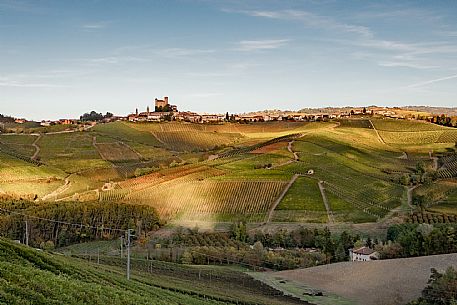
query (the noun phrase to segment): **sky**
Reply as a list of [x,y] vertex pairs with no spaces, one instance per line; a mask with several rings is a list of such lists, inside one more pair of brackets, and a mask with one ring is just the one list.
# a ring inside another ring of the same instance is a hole
[[268,109],[296,110],[309,107],[382,105],[387,106],[423,105],[457,107],[457,1],[419,1],[245,0],[80,0],[0,0],[0,113],[37,120],[77,117],[92,110],[123,115],[152,106],[156,97],[169,96],[170,103],[178,105],[179,109],[199,112],[238,113]]

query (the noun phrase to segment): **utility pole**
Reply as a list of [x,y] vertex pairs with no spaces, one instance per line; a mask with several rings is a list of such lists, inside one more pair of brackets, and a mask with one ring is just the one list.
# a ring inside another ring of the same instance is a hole
[[120,249],[120,256],[122,260],[123,257],[123,250],[124,238],[122,235],[120,239],[121,240]]
[[128,229],[127,232],[127,280],[130,280],[130,255],[131,237],[131,229]]
[[29,237],[28,222],[26,217],[25,222],[25,243],[28,247],[29,245]]

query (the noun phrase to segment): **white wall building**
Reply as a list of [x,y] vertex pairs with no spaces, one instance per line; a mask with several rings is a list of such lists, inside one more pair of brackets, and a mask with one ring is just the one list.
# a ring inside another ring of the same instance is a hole
[[350,258],[351,261],[369,261],[378,259],[378,253],[372,249],[366,246],[356,249],[351,249],[349,250]]

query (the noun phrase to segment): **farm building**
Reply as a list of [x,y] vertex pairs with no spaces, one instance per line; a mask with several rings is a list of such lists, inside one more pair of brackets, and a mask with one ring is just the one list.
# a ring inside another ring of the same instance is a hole
[[349,250],[350,258],[351,261],[369,261],[378,259],[378,253],[372,249],[368,247],[365,246],[357,249],[351,249]]

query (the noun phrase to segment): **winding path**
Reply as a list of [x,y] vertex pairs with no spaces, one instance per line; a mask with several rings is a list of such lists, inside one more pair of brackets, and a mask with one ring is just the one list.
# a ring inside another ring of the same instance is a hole
[[288,151],[293,154],[294,158],[295,161],[299,161],[299,157],[297,153],[294,151],[293,150],[292,146],[295,141],[293,140],[289,142],[288,143]]
[[42,134],[39,134],[35,141],[32,144],[32,145],[36,150],[32,157],[31,158],[32,160],[36,160],[38,156],[38,155],[40,152],[40,147],[37,145],[38,141],[42,138]]
[[413,193],[414,189],[415,189],[421,185],[414,185],[416,186],[408,187],[407,190],[407,202],[408,206],[412,209],[416,209],[415,208],[412,203],[413,201]]
[[320,190],[323,201],[326,208],[327,213],[328,217],[329,223],[333,224],[335,222],[333,213],[330,208],[325,192],[325,188],[323,184],[323,181],[319,181],[318,185]]

